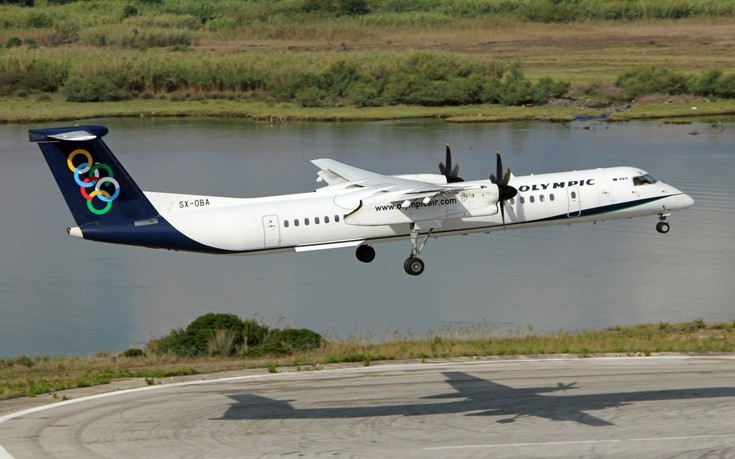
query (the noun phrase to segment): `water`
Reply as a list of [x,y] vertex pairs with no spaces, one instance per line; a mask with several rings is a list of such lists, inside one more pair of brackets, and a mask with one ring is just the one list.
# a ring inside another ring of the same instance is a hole
[[267,124],[227,119],[91,119],[111,128],[106,140],[141,187],[148,190],[249,197],[314,190],[317,170],[308,160],[324,156],[381,173],[435,172],[449,142],[464,178],[484,178],[494,166],[494,151],[499,148],[517,175],[620,165],[636,165],[693,196],[696,206],[670,217],[672,231],[664,236],[655,231],[656,218],[524,230],[430,240],[422,255],[428,267],[417,279],[404,274],[402,265],[411,245],[406,241],[375,245],[378,257],[370,266],[357,262],[351,249],[251,257],[201,255],[116,246],[69,239],[64,229],[74,223],[36,145],[27,142],[27,130],[40,125],[0,125],[0,355],[92,353],[99,350],[114,351],[145,343],[208,312],[228,312],[282,326],[307,327],[326,334],[383,336],[395,330],[421,335],[433,330],[484,323],[506,330],[579,330],[646,322],[691,320],[698,317],[713,321],[735,320],[735,201],[731,179],[735,174],[735,121],[713,125],[705,121],[682,126],[643,121],[624,124],[573,124],[519,123],[456,125],[438,121]]

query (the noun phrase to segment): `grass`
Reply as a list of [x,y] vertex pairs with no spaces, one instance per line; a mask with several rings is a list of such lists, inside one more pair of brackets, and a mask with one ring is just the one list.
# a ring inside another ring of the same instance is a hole
[[[525,76],[535,82],[544,77],[571,83],[575,95],[591,85],[609,88],[622,73],[640,67],[653,65],[689,75],[718,68],[728,72],[735,67],[735,46],[731,39],[735,21],[735,1],[678,1],[582,2],[532,1],[515,2],[466,0],[455,2],[367,1],[370,11],[367,15],[340,15],[335,11],[304,11],[307,2],[324,8],[341,2],[268,1],[199,3],[188,1],[126,3],[106,0],[49,3],[39,0],[33,8],[0,4],[0,46],[16,38],[22,46],[0,49],[0,86],[7,88],[0,97],[0,122],[48,121],[113,116],[234,116],[266,120],[295,119],[306,120],[387,119],[436,116],[454,121],[494,121],[524,119],[565,120],[586,107],[582,96],[573,96],[567,107],[418,107],[396,106],[354,108],[337,101],[336,106],[305,108],[289,90],[302,82],[295,75],[311,77],[341,58],[358,64],[367,77],[390,72],[391,64],[421,52],[472,65],[521,63]],[[72,104],[58,93],[71,97],[108,83],[108,98],[133,98],[126,102]],[[646,105],[644,110],[630,110],[619,118],[687,115],[686,107]],[[733,113],[727,101],[709,105],[712,114]],[[321,94],[301,94],[301,101],[308,103]],[[370,101],[370,91],[356,97]],[[46,90],[17,89],[25,85]],[[64,89],[70,77],[75,84]],[[568,16],[555,17],[560,10]]]
[[[13,123],[33,123],[84,119],[102,117],[169,117],[184,116],[245,118],[269,122],[278,122],[291,120],[314,121],[387,120],[417,118],[438,118],[453,122],[489,122],[531,120],[554,121],[564,122],[574,120],[573,114],[581,113],[602,113],[606,108],[593,109],[581,106],[543,107],[508,107],[497,105],[479,105],[448,107],[396,106],[359,108],[351,106],[316,108],[306,108],[293,103],[281,103],[220,99],[204,99],[162,100],[158,99],[89,103],[68,102],[59,97],[27,98],[0,98],[0,122]],[[613,121],[624,121],[635,119],[725,115],[735,113],[735,100],[709,101],[708,100],[633,104],[627,109],[616,112],[609,119]],[[699,110],[691,110],[694,105]]]
[[645,324],[612,328],[596,331],[568,332],[562,330],[547,334],[534,334],[529,330],[504,333],[487,326],[464,328],[449,327],[421,337],[396,333],[381,343],[370,337],[363,338],[333,339],[319,349],[286,356],[268,355],[255,359],[211,357],[185,358],[152,355],[136,357],[99,353],[90,357],[19,356],[0,360],[0,399],[54,393],[67,389],[103,384],[119,379],[142,378],[149,384],[155,384],[157,379],[169,377],[241,369],[263,368],[272,373],[277,372],[279,367],[290,366],[307,369],[320,369],[326,364],[357,362],[367,366],[376,361],[413,359],[425,362],[429,359],[499,356],[569,354],[583,358],[596,354],[639,355],[644,356],[665,352],[696,353],[735,352],[735,322],[709,323],[697,319],[690,322]]
[[466,117],[481,115],[487,121],[512,120],[534,118],[562,121],[572,119],[569,112],[565,113],[561,110],[552,110],[484,105],[477,106],[431,107],[399,105],[395,106],[358,108],[350,106],[323,108],[307,108],[291,103],[270,103],[266,102],[218,99],[193,100],[187,99],[174,101],[161,99],[90,103],[78,103],[65,101],[58,98],[39,100],[23,98],[0,99],[0,120],[7,122],[36,122],[52,120],[72,120],[96,117],[201,116],[238,117],[266,121],[302,120],[307,121],[380,120],[415,118],[439,118],[461,121]]

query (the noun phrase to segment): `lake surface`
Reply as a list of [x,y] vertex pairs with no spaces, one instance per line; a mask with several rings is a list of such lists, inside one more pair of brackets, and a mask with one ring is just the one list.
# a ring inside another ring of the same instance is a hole
[[179,253],[101,244],[69,238],[65,230],[74,223],[37,146],[28,142],[27,129],[68,124],[0,125],[0,355],[89,353],[122,350],[160,336],[208,312],[230,312],[277,326],[307,327],[326,334],[372,336],[380,340],[393,331],[417,335],[485,324],[502,332],[594,329],[645,322],[683,321],[701,317],[709,321],[735,321],[735,123],[732,119],[679,125],[645,122],[606,124],[577,122],[568,124],[518,123],[458,125],[437,121],[265,124],[233,119],[84,119],[110,127],[106,141],[140,186],[146,190],[247,197],[301,192],[316,189],[316,169],[308,160],[327,157],[384,174],[435,172],[449,142],[464,178],[485,178],[494,166],[494,151],[499,148],[517,175],[621,165],[637,166],[693,196],[696,206],[671,216],[671,233],[662,236],[655,231],[656,217],[591,224],[542,228],[430,240],[422,255],[427,266],[425,273],[416,278],[405,275],[402,264],[411,249],[408,241],[377,244],[377,259],[371,264],[358,263],[352,249],[246,257]]

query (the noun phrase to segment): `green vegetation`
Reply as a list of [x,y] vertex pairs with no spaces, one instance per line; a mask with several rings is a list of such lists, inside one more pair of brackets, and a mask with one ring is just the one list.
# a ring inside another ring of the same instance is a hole
[[[445,115],[432,110],[428,116],[471,116],[477,105],[493,106],[493,115],[475,121],[506,119],[504,107],[537,106],[550,113],[543,119],[558,119],[559,107],[567,107],[566,114],[617,104],[654,92],[710,98],[732,98],[735,75],[721,72],[735,64],[728,42],[735,15],[735,0],[679,0],[670,3],[653,0],[594,1],[590,0],[265,0],[210,2],[187,0],[3,0],[0,9],[0,122],[91,116],[128,116],[141,114],[123,107],[114,111],[101,103],[130,101],[157,108],[147,114],[216,115],[216,110],[199,110],[197,102],[227,100],[244,107],[223,112],[227,116],[248,116],[258,106],[257,118],[281,117],[283,103],[302,110],[295,119],[345,119],[345,109],[354,109],[348,119],[393,118],[412,111],[401,107],[467,107],[460,112]],[[384,108],[391,114],[365,115],[361,110]],[[93,103],[79,111],[68,108],[75,102]]]
[[188,357],[208,355],[217,356],[254,356],[288,354],[319,348],[324,341],[321,335],[308,329],[280,329],[268,327],[253,320],[243,320],[233,314],[210,313],[197,318],[184,329],[174,329],[165,337],[151,341],[147,347],[149,352],[158,355],[173,355],[181,357]]
[[193,94],[214,97],[221,95],[237,98],[259,98],[265,100],[294,101],[304,107],[351,105],[360,107],[405,104],[435,106],[495,103],[510,105],[547,102],[550,98],[563,96],[569,85],[546,77],[535,84],[525,77],[520,66],[488,63],[478,59],[462,58],[444,54],[413,53],[403,56],[379,52],[336,58],[322,55],[284,52],[270,55],[218,53],[192,56],[186,52],[118,51],[111,59],[106,51],[90,51],[82,55],[75,51],[14,49],[7,51],[0,59],[0,95],[59,92],[72,102],[98,102],[171,95]]
[[40,394],[57,392],[62,390],[107,384],[116,379],[131,378],[142,378],[151,379],[198,374],[196,369],[188,366],[173,367],[161,364],[151,367],[143,366],[134,370],[125,365],[134,362],[122,354],[119,356],[96,356],[87,358],[73,357],[56,357],[42,356],[33,358],[23,355],[13,358],[0,359],[0,399],[24,396],[34,397]]
[[691,94],[710,97],[735,98],[735,74],[725,75],[717,69],[689,76],[663,68],[650,67],[632,70],[621,75],[616,81],[616,85],[624,89],[629,98],[636,98],[644,95],[657,93],[674,95],[681,94]]
[[[321,369],[326,363],[359,362],[367,366],[378,360],[414,359],[423,362],[433,358],[571,354],[582,358],[602,354],[649,356],[654,353],[672,352],[691,353],[735,352],[735,322],[708,323],[698,318],[690,322],[646,324],[613,328],[597,331],[568,332],[562,331],[546,334],[533,334],[530,329],[509,333],[503,333],[485,325],[467,328],[448,328],[420,337],[392,334],[385,342],[377,342],[372,337],[320,340],[320,346],[314,347],[314,341],[309,340],[305,350],[294,350],[284,353],[282,348],[274,347],[263,353],[245,357],[237,354],[212,356],[203,353],[193,357],[184,357],[171,354],[155,354],[160,342],[180,333],[171,332],[167,337],[150,342],[146,353],[129,350],[117,355],[101,353],[86,358],[78,357],[22,356],[0,359],[0,399],[57,392],[66,389],[108,383],[114,379],[141,378],[148,384],[155,384],[157,379],[219,371],[250,368],[262,368],[272,373],[285,366],[296,366],[300,369]],[[276,330],[250,321],[241,321],[230,314],[208,314],[194,321],[197,325],[190,328],[195,337],[210,326],[221,326],[228,330],[240,330],[239,326],[248,323],[255,325],[253,337],[265,328],[264,336]],[[318,336],[315,332],[295,330],[297,336]]]

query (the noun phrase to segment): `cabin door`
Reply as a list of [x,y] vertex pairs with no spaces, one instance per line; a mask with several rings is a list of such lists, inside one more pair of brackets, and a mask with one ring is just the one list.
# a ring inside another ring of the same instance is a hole
[[264,245],[266,248],[279,246],[281,242],[280,235],[280,228],[278,216],[272,215],[270,216],[264,216],[263,219],[264,241]]
[[568,199],[568,217],[577,217],[581,215],[581,202],[579,190],[579,186],[575,185],[567,187]]

